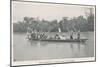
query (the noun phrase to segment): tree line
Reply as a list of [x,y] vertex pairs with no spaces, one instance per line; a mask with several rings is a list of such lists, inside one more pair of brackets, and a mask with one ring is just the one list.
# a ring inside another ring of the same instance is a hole
[[39,18],[28,17],[24,17],[23,20],[24,21],[18,21],[17,23],[13,23],[13,32],[22,32],[20,33],[25,32],[27,32],[27,28],[29,27],[38,31],[47,32],[58,32],[58,28],[62,29],[61,30],[61,32],[67,32],[73,30],[74,31],[78,31],[79,30],[83,32],[90,31],[94,31],[94,14],[93,13],[89,13],[87,17],[84,18],[82,15],[77,17],[70,18],[70,19],[67,17],[62,17],[62,20],[58,21],[57,19],[50,21],[49,21],[45,19],[40,20]]

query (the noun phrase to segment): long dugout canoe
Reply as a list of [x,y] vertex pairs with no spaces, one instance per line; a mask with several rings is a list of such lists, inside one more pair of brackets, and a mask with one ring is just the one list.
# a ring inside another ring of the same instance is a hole
[[38,41],[42,41],[55,42],[84,42],[88,40],[89,39],[63,39],[65,40],[61,39],[28,39],[31,40]]

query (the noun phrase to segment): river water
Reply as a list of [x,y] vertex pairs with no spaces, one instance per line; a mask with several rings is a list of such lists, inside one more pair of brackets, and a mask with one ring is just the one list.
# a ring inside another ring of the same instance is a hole
[[[76,42],[77,43],[73,42],[46,42],[34,41],[30,41],[26,39],[26,34],[14,33],[13,36],[13,51],[14,61],[21,61],[36,60],[40,60],[53,59],[57,59],[72,58],[79,58],[90,57],[94,57],[94,45],[95,47],[94,42],[94,33],[92,32],[82,32],[81,34],[81,38],[86,38],[89,40],[84,43],[80,43]],[[64,34],[68,34],[66,33],[61,33]],[[67,38],[69,35],[66,35]],[[52,35],[51,33],[50,35]]]

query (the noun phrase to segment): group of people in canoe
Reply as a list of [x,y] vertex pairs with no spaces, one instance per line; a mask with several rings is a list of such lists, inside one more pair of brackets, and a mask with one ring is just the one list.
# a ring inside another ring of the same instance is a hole
[[[36,30],[32,30],[34,31],[30,31],[32,32],[28,34],[28,38],[33,39],[66,39],[66,37],[64,37],[59,34],[54,34],[54,36],[52,37],[48,36],[45,32],[37,32]],[[70,39],[75,39],[74,37],[74,32],[71,32],[70,35]],[[80,39],[80,31],[78,31],[76,35],[77,36],[76,40],[77,39]]]
[[[77,38],[75,39],[80,39],[80,31],[76,32],[76,34]],[[74,39],[74,32],[71,32],[70,35],[70,39]]]
[[[76,32],[77,33],[73,32],[70,32],[70,36],[69,34],[70,38],[71,39],[80,39],[80,31]],[[55,34],[54,38],[57,39],[66,39],[66,36],[62,36],[58,34]],[[75,37],[76,34],[76,38]]]
[[46,36],[45,32],[41,32],[33,31],[32,32],[28,34],[28,38],[35,39],[46,39],[47,38],[47,34]]

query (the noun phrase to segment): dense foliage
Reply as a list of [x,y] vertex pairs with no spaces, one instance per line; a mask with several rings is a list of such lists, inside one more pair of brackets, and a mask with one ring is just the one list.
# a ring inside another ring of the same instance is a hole
[[18,21],[17,23],[13,23],[13,31],[16,32],[27,32],[27,28],[30,27],[33,29],[36,29],[37,31],[50,32],[58,32],[58,28],[60,28],[62,32],[67,32],[71,30],[76,31],[78,30],[83,31],[94,31],[94,14],[90,13],[92,14],[90,14],[85,18],[82,16],[74,17],[69,19],[68,17],[63,17],[62,20],[58,21],[56,19],[51,21],[49,21],[44,19],[40,20],[39,18],[28,17],[24,17],[23,20],[24,21]]

